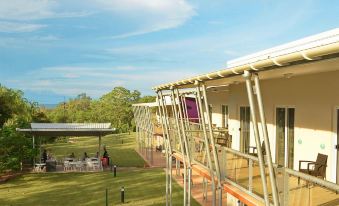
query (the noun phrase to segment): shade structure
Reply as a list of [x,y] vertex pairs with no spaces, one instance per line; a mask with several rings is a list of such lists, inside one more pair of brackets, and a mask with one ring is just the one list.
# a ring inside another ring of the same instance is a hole
[[[98,151],[101,155],[101,137],[112,133],[116,130],[111,128],[111,123],[31,123],[31,128],[25,129],[17,128],[16,130],[21,132],[28,133],[33,135],[33,149],[35,146],[35,136],[43,137],[54,136],[94,136],[98,137]],[[102,170],[101,158],[100,161],[100,167]],[[34,161],[35,164],[35,160]]]
[[104,136],[113,133],[115,130],[115,128],[111,128],[111,123],[31,123],[31,128],[25,129],[17,128],[17,131],[28,133],[29,133],[35,136]]

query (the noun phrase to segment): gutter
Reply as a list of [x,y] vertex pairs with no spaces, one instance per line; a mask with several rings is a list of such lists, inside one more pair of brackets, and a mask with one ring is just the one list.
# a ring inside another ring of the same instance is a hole
[[233,67],[228,68],[202,75],[191,78],[178,81],[153,87],[153,90],[159,90],[170,89],[170,87],[175,86],[193,85],[195,81],[206,81],[220,79],[243,74],[245,70],[246,71],[256,71],[258,72],[267,69],[268,67],[272,67],[275,69],[284,66],[286,66],[291,63],[304,60],[308,61],[317,60],[321,59],[321,57],[333,54],[339,53],[339,42],[334,42],[336,43],[332,43],[308,49],[290,53],[274,57],[268,57],[267,59],[261,60],[255,62]]

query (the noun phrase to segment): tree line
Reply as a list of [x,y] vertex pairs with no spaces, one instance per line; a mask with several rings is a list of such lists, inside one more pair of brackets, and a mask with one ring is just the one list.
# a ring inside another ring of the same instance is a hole
[[[133,118],[132,104],[143,102],[151,102],[155,101],[155,97],[151,96],[141,96],[140,92],[136,90],[131,91],[123,87],[116,87],[110,92],[102,96],[98,99],[93,99],[84,93],[80,94],[74,98],[72,98],[65,102],[59,103],[54,109],[47,109],[34,102],[29,101],[25,98],[22,91],[13,89],[0,85],[0,172],[8,170],[21,170],[23,162],[30,160],[39,153],[32,149],[32,137],[28,134],[23,134],[16,131],[16,128],[29,128],[31,122],[62,123],[86,123],[90,122],[97,123],[110,122],[113,128],[116,128],[116,132],[127,132],[135,129]],[[56,138],[50,138],[49,141],[52,141]]]

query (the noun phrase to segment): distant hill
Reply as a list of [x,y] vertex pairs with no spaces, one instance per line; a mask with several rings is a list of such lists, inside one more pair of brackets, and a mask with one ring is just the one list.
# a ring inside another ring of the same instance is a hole
[[40,104],[41,107],[45,107],[47,109],[53,109],[59,104]]

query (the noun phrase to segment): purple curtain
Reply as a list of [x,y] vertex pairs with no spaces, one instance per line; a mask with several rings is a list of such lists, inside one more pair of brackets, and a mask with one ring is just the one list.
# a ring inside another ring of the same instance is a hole
[[195,98],[185,97],[185,101],[187,106],[187,111],[189,120],[193,122],[199,123],[198,115],[198,111],[197,104]]

